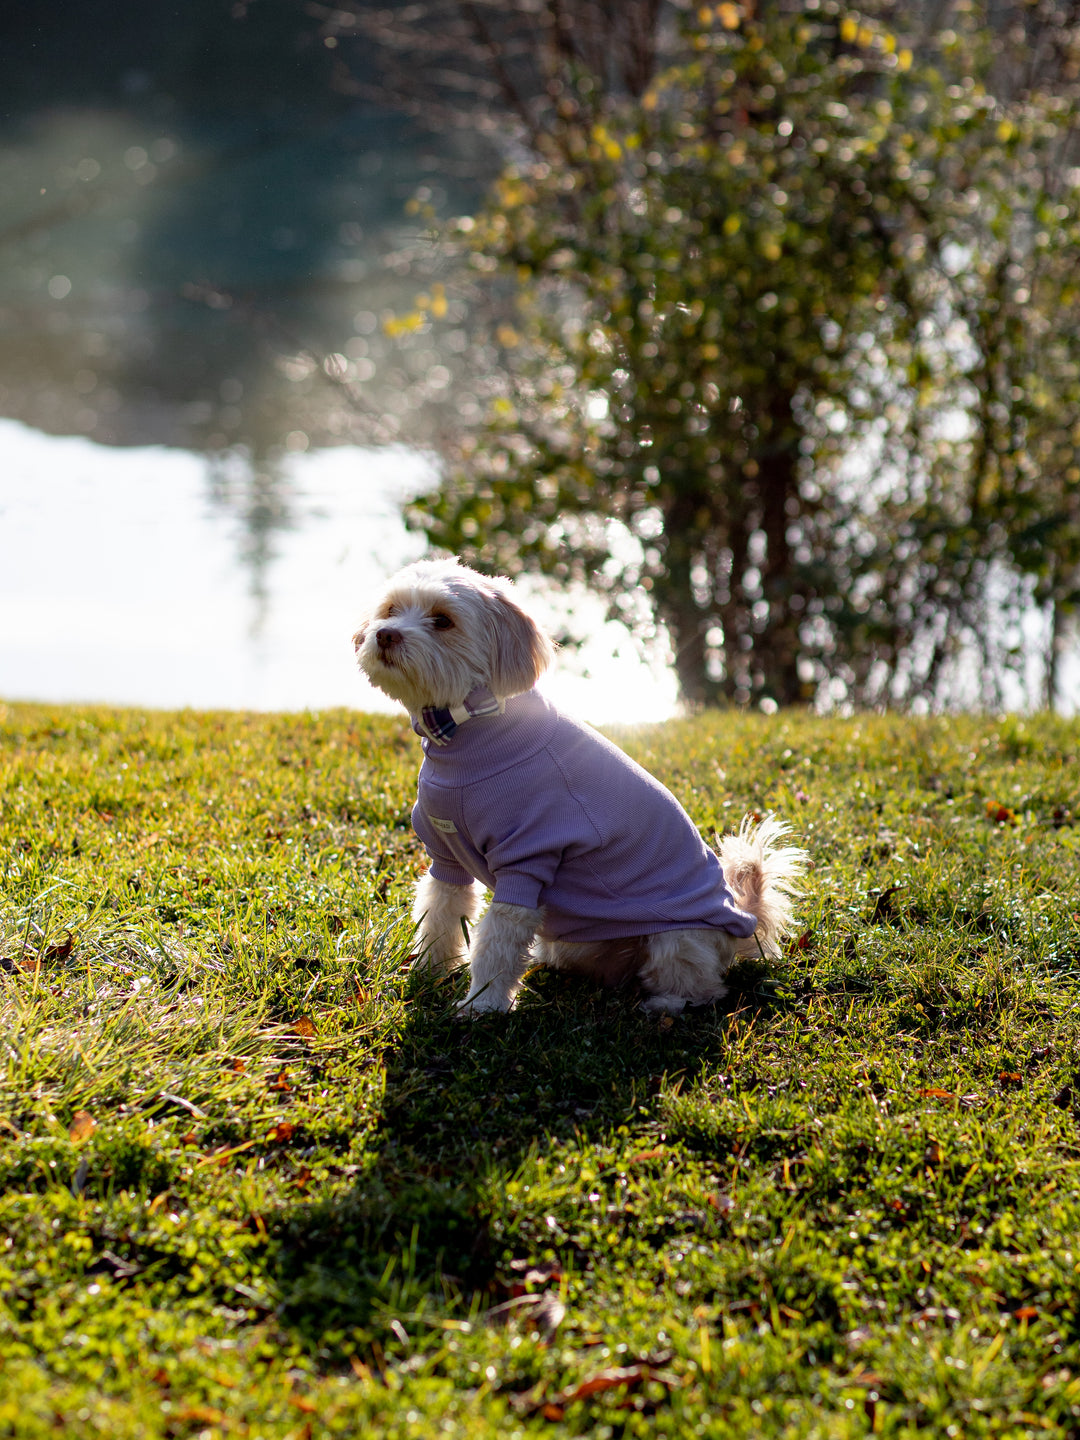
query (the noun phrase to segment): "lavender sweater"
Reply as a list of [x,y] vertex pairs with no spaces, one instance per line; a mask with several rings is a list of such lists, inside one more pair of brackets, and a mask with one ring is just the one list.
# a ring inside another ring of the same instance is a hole
[[666,788],[597,732],[561,714],[535,690],[507,700],[505,714],[468,719],[442,747],[423,740],[425,754],[412,821],[432,860],[431,872],[436,880],[462,886],[479,879],[499,901],[546,911],[541,933],[548,939],[590,942],[682,929],[721,929],[743,938],[755,932],[756,918],[736,907],[716,856],[705,846],[689,816]]

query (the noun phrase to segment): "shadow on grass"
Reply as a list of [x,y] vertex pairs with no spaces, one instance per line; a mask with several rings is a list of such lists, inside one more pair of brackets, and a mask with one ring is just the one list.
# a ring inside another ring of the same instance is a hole
[[531,975],[528,994],[513,1014],[464,1023],[453,1016],[460,982],[413,981],[406,1023],[386,1062],[386,1086],[380,1127],[368,1160],[349,1188],[328,1200],[300,1205],[276,1228],[273,1257],[283,1300],[279,1316],[305,1344],[326,1351],[365,1349],[387,1337],[395,1320],[436,1304],[462,1315],[505,1298],[510,1255],[491,1229],[499,1191],[531,1153],[568,1140],[603,1145],[624,1124],[648,1139],[650,1101],[667,1079],[726,1064],[733,1023],[766,1022],[776,1003],[763,967],[746,964],[733,975],[729,995],[718,1005],[667,1021],[643,1014],[632,991],[599,991],[592,983],[545,971]]

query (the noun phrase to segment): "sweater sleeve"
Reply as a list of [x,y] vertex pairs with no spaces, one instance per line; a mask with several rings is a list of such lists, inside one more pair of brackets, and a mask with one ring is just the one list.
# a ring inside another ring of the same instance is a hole
[[570,794],[558,769],[549,763],[540,771],[539,758],[528,774],[510,772],[497,778],[503,785],[492,786],[484,793],[482,805],[474,791],[469,794],[469,823],[474,837],[484,836],[480,844],[487,867],[494,878],[493,900],[534,909],[544,905],[544,892],[552,885],[566,855],[592,851],[600,842],[600,836],[578,800]]
[[412,812],[412,824],[431,860],[430,873],[435,880],[447,884],[461,886],[472,886],[475,878],[459,864],[417,803]]

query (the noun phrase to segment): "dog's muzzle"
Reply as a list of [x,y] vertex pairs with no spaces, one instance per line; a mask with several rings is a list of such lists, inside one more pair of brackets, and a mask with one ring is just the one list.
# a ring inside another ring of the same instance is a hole
[[386,626],[377,630],[375,638],[382,658],[386,657],[391,651],[401,644],[402,638],[400,631]]

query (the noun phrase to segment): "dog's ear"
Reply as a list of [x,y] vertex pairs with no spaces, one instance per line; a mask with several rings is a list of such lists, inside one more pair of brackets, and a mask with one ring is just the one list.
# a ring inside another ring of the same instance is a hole
[[366,622],[361,625],[352,638],[352,642],[354,647],[354,652],[358,653],[366,638],[368,626]]
[[490,593],[493,649],[490,689],[498,698],[506,698],[529,691],[552,662],[555,648],[552,641],[515,601],[498,589],[493,588]]

